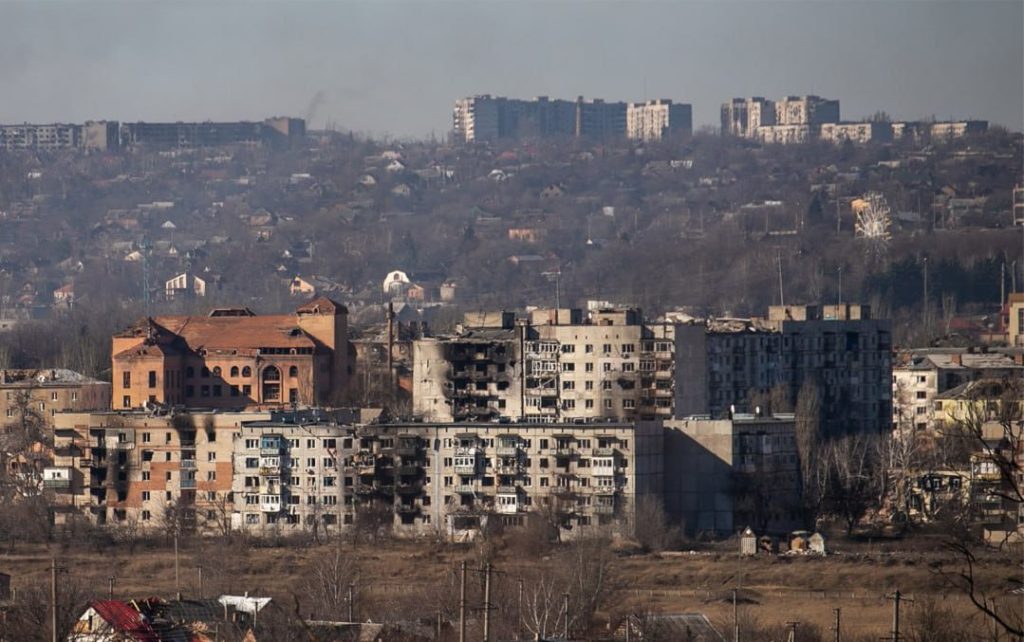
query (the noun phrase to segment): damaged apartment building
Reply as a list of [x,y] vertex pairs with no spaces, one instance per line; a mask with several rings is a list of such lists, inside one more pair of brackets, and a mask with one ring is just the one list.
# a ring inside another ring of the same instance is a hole
[[754,412],[760,400],[776,395],[791,409],[805,384],[818,387],[826,430],[879,432],[891,422],[891,333],[889,321],[872,319],[868,305],[771,306],[766,318],[728,319],[671,318],[649,322],[634,307],[592,310],[586,317],[577,309],[540,309],[517,321],[511,313],[468,314],[464,327],[453,335],[414,341],[413,414],[427,421],[536,421],[569,422],[595,419],[650,420],[706,415],[719,419],[737,411]]
[[583,421],[602,418],[617,419],[650,419],[671,417],[676,403],[675,366],[676,334],[672,323],[644,324],[639,310],[632,308],[594,310],[585,318],[579,309],[542,309],[533,311],[527,319],[517,321],[512,313],[467,314],[465,326],[453,336],[419,340],[414,343],[414,414],[430,421],[482,421],[508,419],[540,422]]

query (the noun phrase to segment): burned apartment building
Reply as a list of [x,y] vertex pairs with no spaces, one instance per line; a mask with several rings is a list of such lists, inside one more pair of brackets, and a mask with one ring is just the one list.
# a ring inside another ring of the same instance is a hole
[[0,369],[0,423],[5,425],[38,420],[49,429],[58,413],[105,409],[109,407],[111,390],[110,383],[92,378],[68,369],[51,368],[47,369]]
[[643,496],[659,496],[662,483],[662,428],[660,422],[597,421],[576,423],[423,423],[375,424],[358,428],[343,486],[351,491],[356,525],[362,520],[391,522],[397,535],[440,534],[457,540],[470,539],[484,529],[525,526],[529,520],[542,520],[565,537],[577,536],[595,527],[630,528],[636,503]]
[[270,413],[206,412],[169,414],[138,411],[120,412],[105,411],[88,413],[58,413],[55,418],[55,455],[53,465],[45,470],[44,486],[53,490],[55,498],[54,523],[60,527],[79,519],[95,525],[142,531],[179,529],[186,532],[222,533],[231,528],[233,435],[240,430],[243,422],[270,418]]
[[190,407],[235,409],[330,405],[344,392],[352,372],[348,349],[347,308],[322,296],[297,308],[294,314],[259,316],[246,309],[215,309],[207,316],[165,316],[145,318],[113,337],[113,408],[136,409],[152,405],[182,405]]
[[548,422],[600,419],[651,419],[673,416],[677,394],[674,356],[677,340],[673,323],[644,324],[639,310],[632,308],[594,310],[585,317],[579,309],[539,309],[517,322],[511,313],[496,313],[490,317],[470,314],[462,331],[451,336],[417,341],[414,345],[414,414],[430,421],[484,420],[501,418]]
[[677,331],[682,334],[676,361],[680,405],[675,416],[705,415],[720,419],[737,410],[755,413],[758,399],[770,397],[785,400],[784,405],[794,408],[803,387],[815,388],[820,402],[822,428],[829,434],[864,431],[878,433],[891,425],[891,330],[889,321],[872,319],[869,306],[844,303],[840,305],[772,306],[767,318],[701,320]]

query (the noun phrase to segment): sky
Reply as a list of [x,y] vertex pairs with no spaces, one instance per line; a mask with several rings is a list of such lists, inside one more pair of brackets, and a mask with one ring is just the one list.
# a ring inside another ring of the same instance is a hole
[[580,96],[630,101],[664,97],[693,105],[695,127],[718,124],[719,105],[732,97],[815,93],[840,100],[842,118],[856,121],[882,109],[895,119],[938,118],[980,118],[1018,130],[1024,129],[1024,0],[855,0],[782,1],[778,0],[650,0],[303,1],[195,2],[0,0],[0,122],[81,122],[87,120],[258,120],[275,114],[306,117],[310,125],[399,138],[443,137],[451,126],[452,103],[461,96],[483,93],[529,98],[539,95],[570,99]]

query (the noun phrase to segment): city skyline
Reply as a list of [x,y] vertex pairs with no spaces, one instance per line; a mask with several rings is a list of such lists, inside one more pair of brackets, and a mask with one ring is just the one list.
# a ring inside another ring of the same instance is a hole
[[[417,138],[448,133],[453,99],[480,93],[635,101],[661,97],[694,105],[694,128],[717,126],[720,103],[736,96],[818,94],[841,99],[843,120],[858,120],[882,109],[898,120],[982,118],[1018,131],[1024,126],[1023,6],[1014,2],[868,3],[850,1],[837,3],[729,2],[721,6],[702,3],[562,3],[551,6],[500,3],[386,4],[219,3],[211,7],[189,3],[133,5],[94,2],[88,5],[12,3],[0,31],[0,48],[6,59],[33,62],[0,71],[8,96],[0,110],[0,122],[79,122],[91,119],[166,121],[260,119],[269,112],[307,118],[312,129],[328,124],[370,134]],[[144,21],[167,26],[157,32],[130,27]],[[531,46],[518,47],[528,33]]]

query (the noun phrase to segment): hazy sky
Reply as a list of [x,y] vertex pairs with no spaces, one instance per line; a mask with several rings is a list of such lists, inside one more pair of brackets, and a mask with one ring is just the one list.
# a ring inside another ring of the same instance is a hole
[[663,97],[694,104],[694,125],[717,124],[719,104],[732,96],[816,93],[840,99],[843,118],[854,120],[884,109],[895,118],[983,118],[1019,130],[1024,127],[1024,2],[838,0],[809,2],[751,1],[520,1],[434,2],[430,1],[304,2],[73,2],[0,0],[0,122],[78,122],[88,119],[151,120],[259,119],[275,114],[311,117],[311,126],[321,127],[329,120],[340,128],[398,136],[442,135],[449,129],[452,100],[474,93],[571,98],[581,95],[619,101]]

